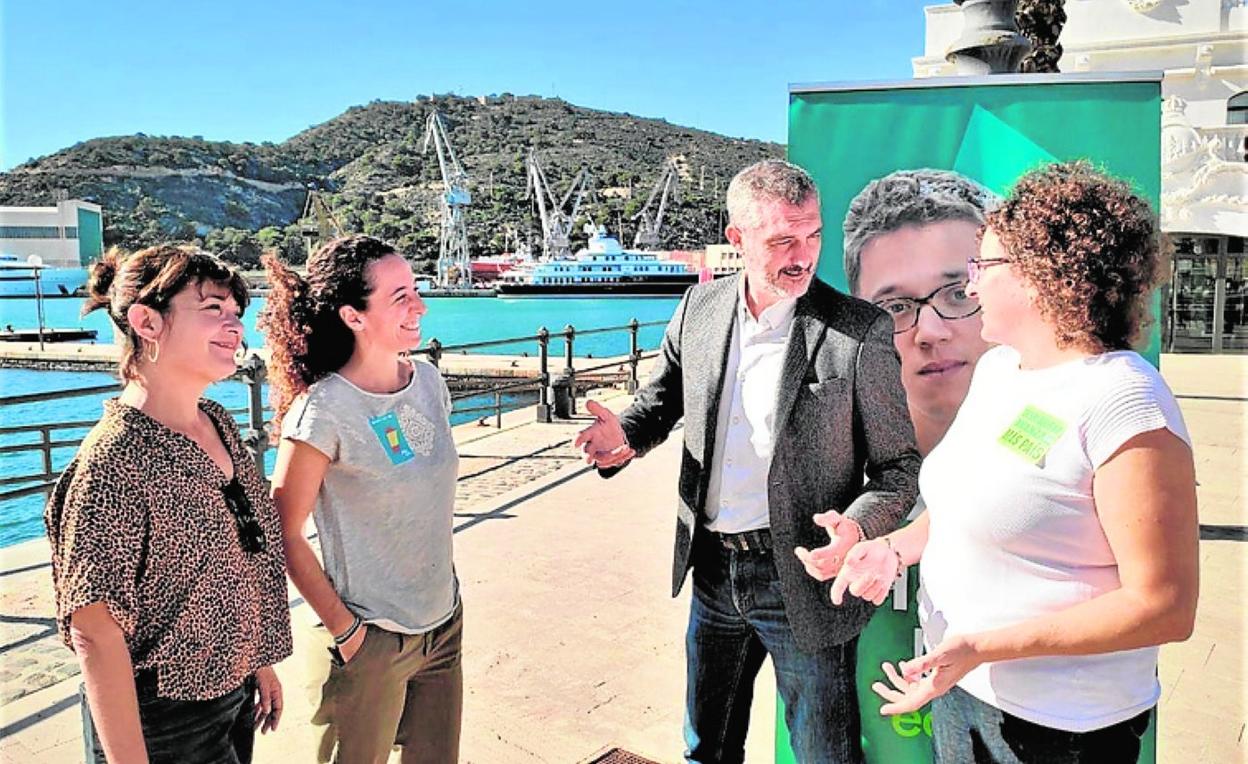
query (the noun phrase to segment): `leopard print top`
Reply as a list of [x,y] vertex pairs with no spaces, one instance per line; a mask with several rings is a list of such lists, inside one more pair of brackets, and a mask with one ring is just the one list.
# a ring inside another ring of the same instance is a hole
[[267,550],[253,554],[244,551],[222,490],[226,480],[218,466],[196,443],[132,407],[113,399],[105,403],[104,413],[58,481],[46,507],[45,523],[51,545],[58,625],[62,639],[70,646],[69,623],[74,610],[102,601],[125,635],[135,671],[155,669],[158,696],[178,700],[209,700],[235,690],[254,671],[289,656],[292,647],[280,523],[266,487],[226,410],[214,401],[200,400],[200,408],[214,420],[234,463],[235,472],[264,531]]

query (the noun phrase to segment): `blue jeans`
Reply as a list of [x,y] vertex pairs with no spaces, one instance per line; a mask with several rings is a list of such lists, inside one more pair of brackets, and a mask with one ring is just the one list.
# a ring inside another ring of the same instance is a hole
[[1125,721],[1097,730],[1079,733],[1055,729],[1027,721],[1002,711],[955,686],[943,696],[933,701],[933,745],[937,764],[1127,764],[1135,764],[1139,756],[1142,737],[1149,725],[1151,709]]
[[754,680],[765,657],[770,654],[775,668],[777,689],[785,704],[785,716],[795,757],[800,764],[857,764],[862,761],[858,705],[854,688],[856,639],[831,649],[810,653],[798,648],[788,621],[771,550],[741,552],[725,549],[712,540],[699,538],[695,551],[691,611],[686,639],[687,659],[687,687],[685,724],[686,760],[692,764],[737,764],[743,761]]
[[[256,687],[254,677],[248,678],[239,688],[216,699],[204,701],[172,700],[156,696],[156,678],[149,673],[141,673],[136,680],[140,719],[144,741],[151,764],[250,764],[252,757],[254,738],[253,716]],[[98,737],[92,728],[92,745],[95,764],[106,764],[107,760]]]

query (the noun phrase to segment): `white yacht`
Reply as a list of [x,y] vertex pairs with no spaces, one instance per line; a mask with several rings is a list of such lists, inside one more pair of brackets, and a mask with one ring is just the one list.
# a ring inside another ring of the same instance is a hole
[[497,293],[504,296],[525,295],[591,295],[608,294],[631,295],[664,295],[681,294],[690,286],[699,281],[699,274],[683,262],[663,258],[662,253],[627,250],[600,225],[587,224],[584,230],[589,236],[588,246],[580,250],[570,259],[540,261],[515,267],[503,273],[496,283]]

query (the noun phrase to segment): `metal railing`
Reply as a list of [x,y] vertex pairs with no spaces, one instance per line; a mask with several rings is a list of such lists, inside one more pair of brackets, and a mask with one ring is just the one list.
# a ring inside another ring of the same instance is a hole
[[[453,408],[453,414],[493,414],[495,426],[501,429],[503,413],[511,408],[505,399],[508,394],[536,392],[537,422],[549,423],[576,412],[577,390],[622,382],[630,394],[639,388],[639,362],[655,356],[642,350],[638,335],[642,328],[666,325],[665,321],[639,322],[635,319],[624,325],[581,330],[569,325],[555,335],[543,326],[533,335],[443,346],[436,338],[412,354],[425,356],[440,370],[446,355],[532,342],[536,344],[538,364],[537,376],[504,378],[508,381],[463,388],[451,395],[452,404],[492,394],[493,402],[483,405]],[[0,440],[39,434],[34,442],[0,445],[0,455],[38,452],[41,464],[38,472],[0,477],[0,503],[50,491],[60,473],[54,464],[54,450],[79,446],[83,439],[63,432],[88,429],[96,424],[95,420],[75,420],[0,427]],[[240,434],[262,475],[269,442],[271,409],[263,404],[263,388],[267,374],[263,359],[252,353],[232,378],[247,385],[247,407],[226,409],[240,424]],[[622,362],[619,356],[606,363],[577,369],[574,362],[575,338],[627,331],[629,335],[629,352]],[[15,405],[51,402],[118,391],[122,385],[115,383],[73,389],[0,397],[0,410]],[[550,339],[563,339],[563,369],[556,377],[551,374]],[[618,374],[591,376],[613,368]],[[443,370],[443,376],[452,382],[456,378]],[[566,403],[567,411],[561,410],[561,403]]]
[[[96,424],[98,420],[79,420],[0,427],[0,439],[39,433],[37,442],[0,445],[0,455],[22,453],[39,452],[41,463],[41,472],[0,477],[0,502],[45,492],[51,489],[60,473],[54,466],[54,450],[79,446],[85,438],[58,434],[65,431],[88,430]],[[116,383],[59,391],[11,396],[0,398],[0,406],[49,402],[119,391],[122,385]],[[226,409],[234,417],[249,413],[248,409]],[[4,487],[24,483],[31,483],[15,489],[4,489]]]
[[[666,321],[640,322],[633,318],[628,324],[577,331],[570,323],[558,334],[553,335],[546,327],[540,327],[537,334],[444,346],[436,338],[431,340],[426,347],[414,352],[427,356],[431,363],[440,368],[443,357],[449,353],[536,342],[539,366],[537,377],[529,380],[527,386],[538,388],[537,421],[549,423],[555,418],[550,393],[555,380],[550,372],[550,342],[552,338],[562,338],[564,345],[564,366],[559,383],[561,388],[565,383],[570,391],[571,412],[575,412],[576,375],[582,375],[618,366],[618,360],[578,370],[574,366],[576,336],[580,337],[627,331],[630,338],[630,350],[625,362],[628,366],[625,384],[627,392],[634,393],[639,386],[638,370],[640,362],[654,356],[643,354],[639,340],[639,329],[666,325]],[[522,386],[504,384],[478,390],[473,395]],[[465,410],[456,413],[469,413]]]

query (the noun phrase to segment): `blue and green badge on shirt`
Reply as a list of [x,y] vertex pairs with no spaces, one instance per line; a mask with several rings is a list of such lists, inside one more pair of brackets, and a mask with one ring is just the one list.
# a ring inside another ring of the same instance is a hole
[[414,454],[401,428],[397,415],[392,411],[369,419],[369,423],[372,429],[377,436],[383,449],[394,465],[402,464],[414,458]]

